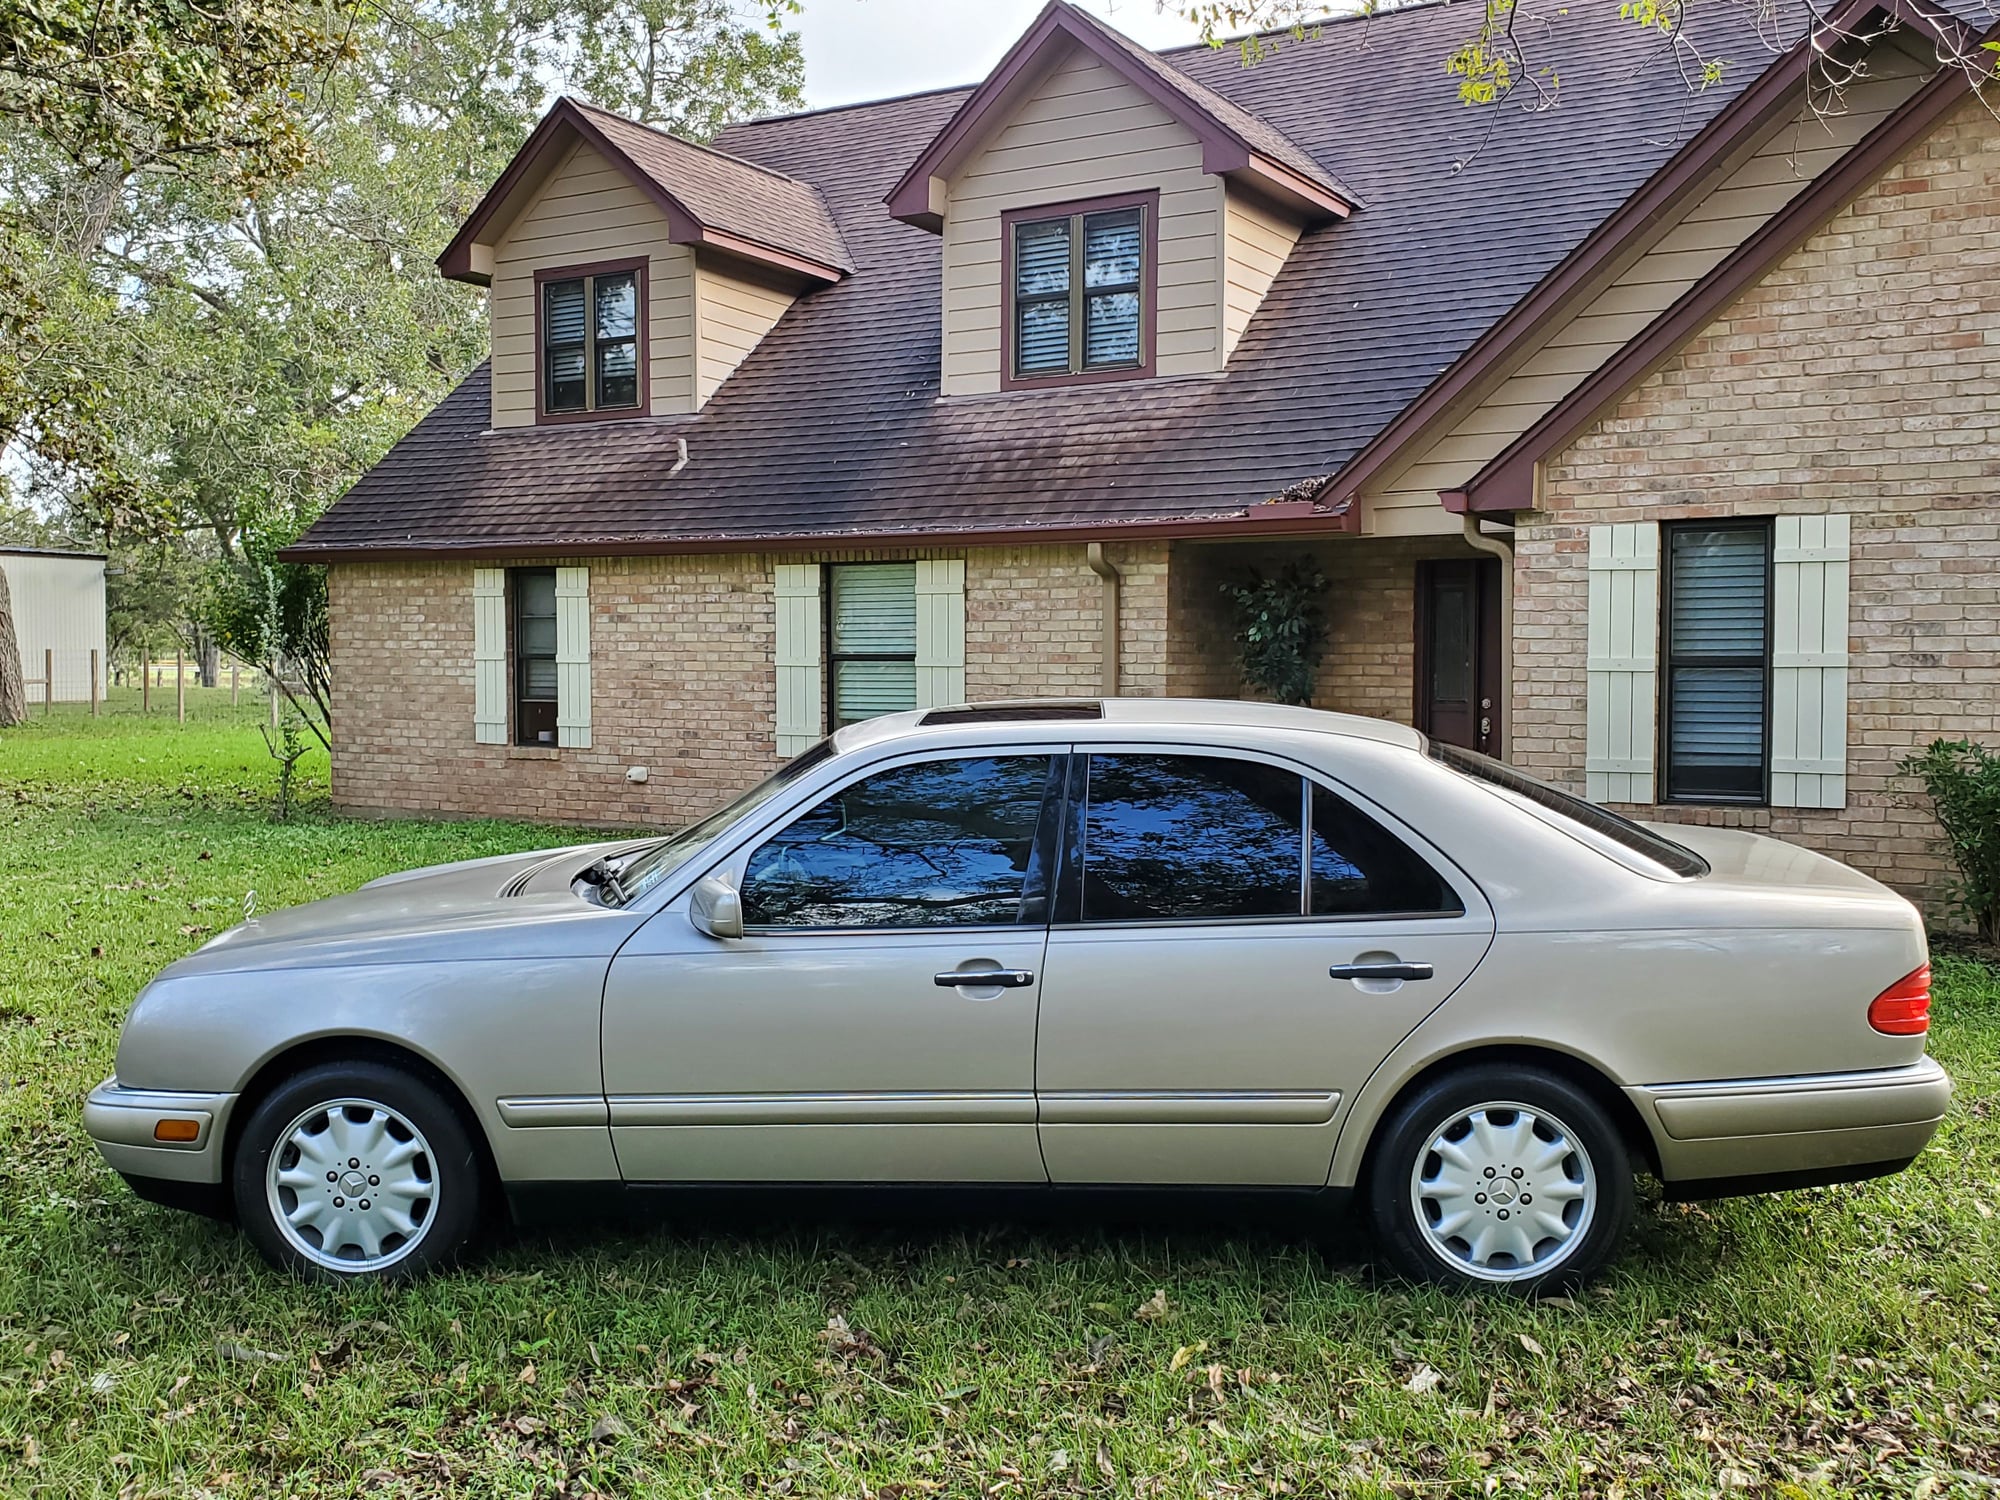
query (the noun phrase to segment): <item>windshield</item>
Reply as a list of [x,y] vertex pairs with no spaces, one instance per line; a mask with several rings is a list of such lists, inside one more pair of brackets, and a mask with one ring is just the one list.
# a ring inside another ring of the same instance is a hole
[[824,739],[802,752],[774,774],[709,817],[637,853],[615,871],[619,899],[607,890],[606,905],[621,906],[637,901],[675,869],[697,853],[734,822],[771,799],[784,788],[832,756],[831,739]]
[[1693,851],[1622,816],[1483,755],[1433,740],[1429,752],[1432,758],[1499,793],[1576,824],[1600,838],[1606,839],[1685,878],[1707,875],[1710,865]]

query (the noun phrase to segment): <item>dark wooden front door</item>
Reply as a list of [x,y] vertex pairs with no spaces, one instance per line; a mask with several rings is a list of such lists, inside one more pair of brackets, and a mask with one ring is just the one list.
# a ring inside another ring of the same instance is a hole
[[1499,560],[1479,559],[1419,563],[1417,584],[1417,676],[1415,705],[1417,727],[1440,741],[1494,755],[1502,744],[1499,716],[1500,637]]

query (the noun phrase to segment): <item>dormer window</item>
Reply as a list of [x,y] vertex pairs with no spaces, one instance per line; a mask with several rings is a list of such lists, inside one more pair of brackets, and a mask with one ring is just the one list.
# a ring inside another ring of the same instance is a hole
[[1004,385],[1015,387],[1122,379],[1152,374],[1158,192],[1009,212],[1002,215],[1005,307]]
[[644,264],[636,262],[548,271],[537,274],[541,421],[557,421],[639,413],[646,405],[641,379],[645,289]]

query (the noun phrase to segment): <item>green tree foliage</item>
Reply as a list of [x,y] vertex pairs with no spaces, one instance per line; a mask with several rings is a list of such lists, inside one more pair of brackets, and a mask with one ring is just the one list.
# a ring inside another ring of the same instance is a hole
[[1921,753],[1904,758],[1898,769],[1920,781],[1929,797],[1958,871],[1952,890],[1953,902],[1975,927],[1982,942],[2000,945],[2000,755],[1975,742],[1937,739]]
[[[1732,65],[1758,69],[1803,39],[1805,26],[1823,27],[1826,6],[1801,7],[1794,23],[1780,27],[1765,0],[1591,0],[1656,40],[1662,58],[1689,91],[1699,91],[1719,82]],[[1475,0],[1463,38],[1439,61],[1466,105],[1488,107],[1521,98],[1533,109],[1551,108],[1559,97],[1562,79],[1562,39],[1551,21],[1569,12],[1561,2],[1537,9],[1515,0]],[[1285,31],[1300,42],[1317,38],[1316,20],[1330,13],[1367,16],[1393,11],[1420,0],[1356,0],[1348,5],[1328,5],[1325,0],[1165,0],[1171,10],[1200,25],[1205,39],[1216,45],[1229,33],[1247,33],[1237,44],[1249,63],[1281,45]],[[1814,62],[1814,107],[1823,114],[1841,114],[1844,90],[1862,74],[1833,47],[1822,47]],[[1766,49],[1761,56],[1729,58],[1711,49],[1712,17],[1733,12],[1750,20]],[[2000,79],[2000,41],[1969,47],[1939,46],[1938,62],[1965,72],[1976,84]],[[1976,31],[2000,22],[2000,0],[1985,0],[1986,18]],[[1874,34],[1889,24],[1877,19],[1859,23],[1858,37]],[[1629,87],[1635,80],[1623,74],[1615,83]]]
[[[0,437],[25,469],[30,497],[77,535],[113,542],[164,539],[217,568],[215,622],[230,648],[260,662],[241,597],[264,595],[264,567],[274,567],[298,636],[280,643],[290,671],[323,686],[324,580],[275,564],[274,555],[485,355],[483,293],[440,278],[433,258],[516,150],[555,91],[569,91],[678,131],[706,135],[731,118],[796,105],[803,68],[796,36],[781,29],[792,0],[424,0],[413,8],[344,12],[338,63],[323,68],[253,28],[286,80],[283,118],[231,107],[229,128],[191,115],[176,131],[150,116],[106,115],[89,150],[81,126],[29,108],[0,111]],[[145,143],[167,139],[249,140],[261,127],[264,147],[166,154]],[[325,693],[313,686],[302,706],[324,731]],[[241,96],[257,74],[238,58]]]
[[297,108],[300,88],[311,76],[337,67],[351,55],[354,15],[343,5],[278,0],[0,0],[0,109],[86,169],[132,169],[199,158],[220,159],[253,177],[288,172],[302,164],[308,147]]
[[1232,609],[1234,632],[1246,685],[1284,704],[1309,705],[1326,638],[1327,622],[1323,601],[1328,581],[1316,566],[1292,562],[1272,577],[1252,572],[1242,581],[1223,583],[1221,591]]

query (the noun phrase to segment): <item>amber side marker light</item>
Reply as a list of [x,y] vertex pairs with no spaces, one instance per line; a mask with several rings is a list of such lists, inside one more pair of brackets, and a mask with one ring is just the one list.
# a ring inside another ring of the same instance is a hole
[[1878,1032],[1897,1036],[1925,1034],[1928,1029],[1931,998],[1931,967],[1927,963],[1885,990],[1871,1003],[1868,1012],[1869,1024]]
[[155,1124],[154,1136],[157,1141],[173,1143],[193,1143],[197,1138],[201,1129],[198,1122],[192,1120],[162,1119]]

